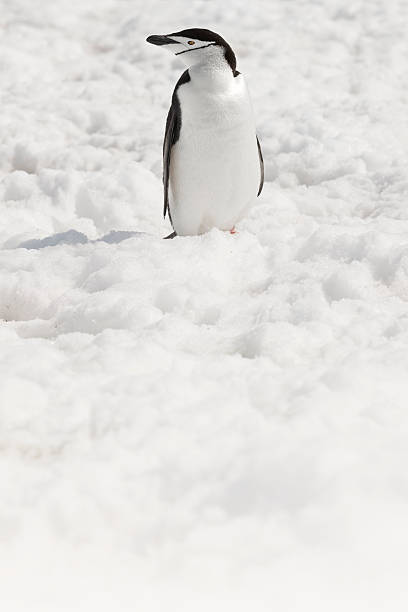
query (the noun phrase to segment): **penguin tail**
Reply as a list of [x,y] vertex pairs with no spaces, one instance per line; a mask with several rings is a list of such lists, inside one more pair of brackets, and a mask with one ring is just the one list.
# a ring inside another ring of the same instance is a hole
[[173,232],[167,236],[162,239],[172,239],[176,237],[177,235],[177,234],[175,231]]

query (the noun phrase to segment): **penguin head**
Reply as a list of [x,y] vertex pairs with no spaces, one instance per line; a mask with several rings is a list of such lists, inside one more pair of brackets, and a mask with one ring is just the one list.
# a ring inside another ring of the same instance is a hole
[[164,47],[183,61],[188,68],[198,64],[214,64],[225,62],[230,66],[234,74],[236,70],[236,60],[234,52],[228,43],[219,35],[207,29],[193,28],[166,35],[151,35],[145,40],[152,44]]

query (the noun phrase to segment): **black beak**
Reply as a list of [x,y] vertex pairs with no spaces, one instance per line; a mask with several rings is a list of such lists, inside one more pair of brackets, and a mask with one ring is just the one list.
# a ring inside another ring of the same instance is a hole
[[177,42],[169,37],[165,35],[150,35],[146,40],[146,42],[148,42],[152,44],[160,46],[161,45],[173,44],[177,44]]

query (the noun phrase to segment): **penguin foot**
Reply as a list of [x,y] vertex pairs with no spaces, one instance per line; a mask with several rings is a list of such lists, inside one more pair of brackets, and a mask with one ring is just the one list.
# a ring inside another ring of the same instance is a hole
[[238,233],[236,229],[235,230],[235,226],[232,226],[234,227],[230,230],[230,234],[234,234]]
[[177,234],[175,231],[173,232],[167,236],[162,239],[172,239],[177,236]]

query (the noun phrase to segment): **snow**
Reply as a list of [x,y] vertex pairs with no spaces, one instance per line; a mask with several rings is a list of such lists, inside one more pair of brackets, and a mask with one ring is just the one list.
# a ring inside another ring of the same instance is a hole
[[[0,449],[0,528],[1,606],[6,612],[136,610],[370,611],[406,610],[408,382],[408,138],[406,74],[408,6],[403,1],[275,0],[172,1],[104,0],[16,0],[3,6],[0,64],[2,87],[0,162]],[[263,194],[234,236],[215,230],[202,236],[162,241],[171,228],[162,220],[161,139],[172,88],[183,68],[176,59],[145,43],[146,35],[202,26],[221,32],[234,48],[252,94],[266,165],[266,182]]]

